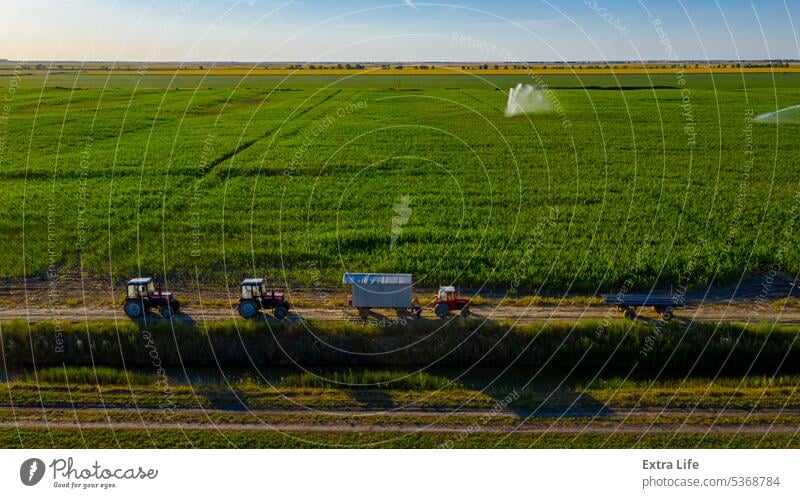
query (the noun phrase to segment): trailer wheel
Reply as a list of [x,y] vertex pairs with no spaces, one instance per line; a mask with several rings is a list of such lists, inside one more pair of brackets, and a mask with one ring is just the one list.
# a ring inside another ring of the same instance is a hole
[[141,317],[143,313],[143,308],[141,304],[135,301],[129,301],[125,303],[124,308],[125,313],[129,318],[134,319]]
[[674,316],[674,311],[672,307],[666,307],[661,314],[661,318],[666,322],[669,322]]
[[170,305],[165,305],[161,307],[161,314],[163,318],[167,318],[168,319],[172,317],[174,312],[174,311]]
[[468,318],[471,312],[469,308],[465,306],[465,307],[460,310],[460,316],[463,318]]
[[626,308],[623,313],[623,315],[626,319],[633,320],[635,319],[637,315],[635,309],[633,308]]
[[361,319],[365,321],[368,319],[370,312],[369,308],[359,308],[359,315]]
[[444,303],[440,303],[435,306],[434,311],[436,315],[440,318],[444,319],[450,315],[450,310],[448,306]]
[[170,305],[174,311],[174,312],[178,312],[179,311],[181,306],[179,301],[175,299],[174,299],[170,301]]
[[279,305],[274,310],[274,316],[279,320],[280,320],[284,319],[287,315],[287,310],[285,306]]

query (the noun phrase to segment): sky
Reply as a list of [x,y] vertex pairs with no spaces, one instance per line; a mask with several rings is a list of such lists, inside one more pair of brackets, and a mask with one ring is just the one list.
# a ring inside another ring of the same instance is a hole
[[485,61],[489,62],[560,61],[767,59],[800,59],[800,0],[759,0],[754,2],[735,0],[464,0],[448,4],[407,0],[299,0],[295,1],[241,0],[0,0],[0,58],[13,60],[144,61],[249,61],[257,62],[313,61]]

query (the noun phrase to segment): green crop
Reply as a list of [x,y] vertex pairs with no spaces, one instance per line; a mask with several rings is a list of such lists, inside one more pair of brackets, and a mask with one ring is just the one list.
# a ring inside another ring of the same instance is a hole
[[0,276],[56,275],[75,268],[105,281],[156,272],[182,282],[220,283],[246,275],[264,275],[289,286],[337,286],[343,271],[411,272],[425,285],[443,282],[537,291],[588,291],[670,284],[724,282],[763,268],[800,271],[793,205],[797,197],[800,143],[797,125],[749,124],[749,117],[800,102],[800,75],[690,75],[683,90],[673,75],[546,77],[562,112],[505,119],[506,90],[523,77],[421,76],[303,77],[98,76],[24,76],[12,93],[12,77],[0,80],[0,92],[9,97],[9,111],[0,122],[1,241]]

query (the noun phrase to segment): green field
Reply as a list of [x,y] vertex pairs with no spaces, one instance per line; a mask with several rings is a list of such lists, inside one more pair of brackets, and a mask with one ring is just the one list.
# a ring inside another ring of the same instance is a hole
[[7,71],[0,79],[0,101],[7,106],[0,117],[0,179],[2,183],[0,277],[35,275],[81,263],[86,274],[122,278],[140,273],[165,272],[171,279],[222,282],[248,274],[267,274],[292,286],[337,285],[343,271],[412,272],[424,285],[452,281],[465,285],[552,291],[594,291],[614,288],[627,279],[639,288],[659,284],[727,282],[774,265],[789,273],[800,270],[794,205],[798,194],[800,125],[748,124],[749,117],[800,103],[800,74],[688,75],[685,90],[673,75],[545,77],[562,112],[504,118],[506,90],[525,78],[517,76],[360,76],[251,77],[22,75],[19,80]]

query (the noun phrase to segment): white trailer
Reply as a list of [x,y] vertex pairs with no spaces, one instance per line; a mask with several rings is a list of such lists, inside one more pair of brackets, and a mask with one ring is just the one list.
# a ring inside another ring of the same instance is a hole
[[400,317],[413,313],[419,316],[421,308],[414,303],[413,294],[413,279],[411,274],[358,273],[344,273],[342,284],[351,285],[351,298],[350,302],[353,307],[357,308],[362,319],[369,317],[370,309],[395,309]]

